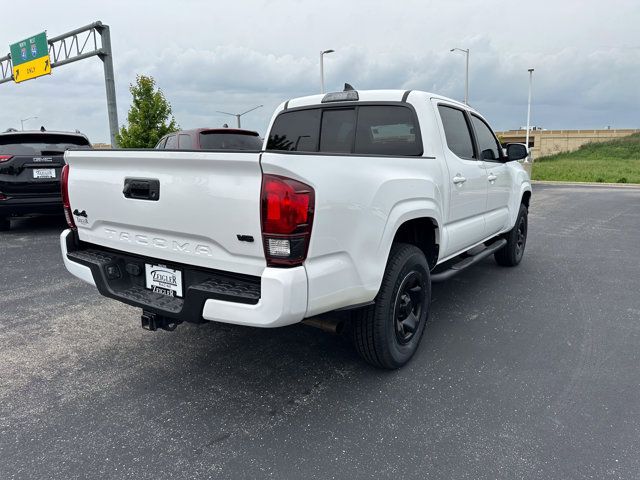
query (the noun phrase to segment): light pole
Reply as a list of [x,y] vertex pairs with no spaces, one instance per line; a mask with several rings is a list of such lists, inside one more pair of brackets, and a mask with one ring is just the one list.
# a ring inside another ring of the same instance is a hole
[[455,47],[450,50],[452,52],[457,51],[455,50],[460,51],[466,54],[466,64],[465,87],[465,91],[464,102],[467,106],[468,105],[468,101],[469,79],[469,58],[470,50],[468,49],[463,49]]
[[221,113],[227,115],[236,117],[237,123],[237,128],[241,128],[241,116],[242,116],[261,107],[263,107],[263,105],[259,105],[255,107],[242,113],[232,113],[220,111],[216,111],[217,113]]
[[39,117],[37,116],[31,116],[33,117],[29,117],[24,119],[19,120],[21,121],[21,130],[24,131],[24,122],[31,119],[36,119]]
[[535,69],[532,68],[528,69],[529,75],[529,85],[528,98],[527,115],[526,138],[525,142],[528,150],[529,146],[530,123],[531,98],[532,96],[532,75]]
[[320,52],[320,79],[321,93],[325,93],[324,82],[324,76],[323,59],[323,55],[335,52],[336,51],[332,49],[328,49]]

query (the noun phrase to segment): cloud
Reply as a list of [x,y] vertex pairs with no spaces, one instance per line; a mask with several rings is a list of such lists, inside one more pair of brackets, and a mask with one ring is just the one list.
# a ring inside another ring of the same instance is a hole
[[[584,56],[571,48],[547,55],[502,54],[485,35],[468,39],[465,43],[471,49],[470,102],[492,120],[496,128],[514,128],[520,126],[526,106],[528,87],[528,68],[534,65],[534,109],[537,113],[536,124],[552,127],[599,127],[617,117],[629,122],[634,117],[619,116],[615,111],[634,105],[640,108],[640,74],[637,66],[640,62],[640,50],[626,51],[605,48]],[[172,66],[154,69],[158,82],[178,113],[191,123],[190,116],[203,120],[212,115],[217,118],[214,110],[241,111],[257,104],[265,104],[265,110],[251,114],[261,121],[263,134],[272,108],[285,99],[319,92],[318,62],[308,58],[289,55],[277,56],[241,47],[221,46],[211,50],[189,49],[185,51],[175,48],[163,50],[153,61],[154,65]],[[339,90],[346,81],[360,89],[381,88],[420,89],[458,98],[462,97],[464,89],[464,56],[446,52],[402,53],[373,55],[362,46],[346,46],[339,53],[324,57],[327,89]],[[594,113],[588,119],[593,125],[586,125],[584,114],[572,118],[571,112],[586,111]],[[130,64],[131,78],[135,66]]]
[[[535,67],[532,116],[534,124],[550,128],[638,127],[640,104],[640,49],[636,43],[640,3],[622,0],[614,8],[594,0],[562,3],[542,0],[529,12],[525,25],[520,10],[498,0],[455,2],[405,0],[403,6],[376,0],[365,3],[330,0],[321,3],[253,0],[226,4],[224,11],[211,11],[209,2],[191,1],[184,9],[162,0],[152,4],[114,0],[103,20],[111,25],[120,123],[124,123],[131,98],[127,87],[138,74],[152,74],[172,105],[176,118],[182,127],[213,126],[234,120],[215,111],[243,111],[261,103],[265,106],[243,117],[243,125],[264,133],[274,107],[285,99],[319,91],[318,53],[321,48],[336,48],[336,52],[325,57],[326,86],[330,90],[341,89],[345,81],[359,88],[421,89],[461,99],[464,92],[464,55],[448,52],[451,47],[470,48],[470,100],[498,129],[518,127],[525,122],[528,81],[527,68]],[[19,119],[34,115],[49,128],[81,128],[95,141],[107,141],[108,131],[102,63],[96,58],[55,69],[51,77],[16,85],[0,84],[0,127],[19,126]],[[3,36],[10,40],[48,27],[54,35],[86,23],[86,11],[92,11],[92,1],[61,0],[61,4],[43,6],[22,22],[4,25]],[[502,19],[495,20],[498,9]]]

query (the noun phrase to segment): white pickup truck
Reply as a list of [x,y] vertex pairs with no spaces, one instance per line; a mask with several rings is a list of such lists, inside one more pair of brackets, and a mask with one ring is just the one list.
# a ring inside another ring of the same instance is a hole
[[257,327],[278,327],[301,322],[336,330],[347,317],[357,350],[367,362],[382,368],[399,368],[415,353],[424,330],[430,306],[431,282],[440,281],[493,253],[499,265],[518,265],[525,249],[531,188],[529,176],[517,161],[527,157],[527,147],[511,143],[504,151],[485,119],[472,108],[453,100],[421,91],[346,91],[298,98],[282,103],[274,113],[262,151],[95,150],[66,152],[62,184],[64,205],[69,228],[60,235],[64,264],[73,275],[97,287],[101,294],[141,308],[143,328],[172,330],[181,322],[217,321]]

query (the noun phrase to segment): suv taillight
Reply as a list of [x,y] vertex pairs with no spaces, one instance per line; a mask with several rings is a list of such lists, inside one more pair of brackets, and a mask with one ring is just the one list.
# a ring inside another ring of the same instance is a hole
[[265,174],[262,180],[261,209],[262,233],[267,265],[271,267],[290,267],[302,265],[307,255],[313,220],[315,199],[314,191],[312,187],[296,180],[281,176]]
[[69,227],[75,229],[76,227],[71,210],[69,197],[68,190],[68,185],[69,165],[64,165],[62,170],[61,177],[61,187],[63,207],[66,220]]
[[0,163],[3,162],[10,160],[10,159],[14,157],[11,155],[0,155]]

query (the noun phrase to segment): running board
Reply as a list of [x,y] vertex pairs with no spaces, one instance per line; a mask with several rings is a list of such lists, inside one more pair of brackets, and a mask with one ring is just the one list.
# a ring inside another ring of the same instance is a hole
[[453,265],[448,269],[439,273],[431,275],[431,282],[436,283],[446,281],[461,271],[479,262],[505,246],[508,241],[505,239],[500,239],[488,246],[483,250],[476,254],[468,257]]

